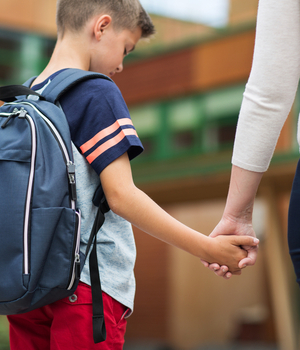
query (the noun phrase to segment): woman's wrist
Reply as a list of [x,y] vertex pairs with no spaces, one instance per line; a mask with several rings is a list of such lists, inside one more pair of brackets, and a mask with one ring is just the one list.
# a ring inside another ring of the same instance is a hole
[[229,220],[237,222],[252,222],[252,216],[254,201],[259,184],[264,173],[259,173],[246,170],[233,165],[232,168],[230,183],[228,195],[223,217]]

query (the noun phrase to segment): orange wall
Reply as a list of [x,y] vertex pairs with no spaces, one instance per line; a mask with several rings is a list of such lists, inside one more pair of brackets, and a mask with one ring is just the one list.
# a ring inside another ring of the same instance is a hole
[[56,0],[17,0],[1,0],[0,9],[0,26],[5,27],[31,31],[56,37],[55,13],[56,9]]
[[129,105],[168,98],[195,92],[203,91],[210,89],[246,81],[249,75],[251,67],[254,44],[255,30],[251,30],[193,46],[188,48],[171,52],[126,65],[122,74],[115,76],[114,80],[120,88],[126,101]]
[[195,48],[193,54],[193,64],[191,68],[194,72],[192,85],[193,83],[194,88],[202,91],[204,90],[247,80],[250,72],[254,46],[255,30],[250,31],[219,39]]

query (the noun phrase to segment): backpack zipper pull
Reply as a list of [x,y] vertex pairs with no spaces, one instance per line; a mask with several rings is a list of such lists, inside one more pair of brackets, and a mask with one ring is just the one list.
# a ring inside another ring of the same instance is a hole
[[22,107],[19,112],[18,117],[21,118],[25,118],[27,113],[27,111]]
[[[8,124],[11,119],[15,117],[19,116],[19,115],[21,111],[19,111],[19,110],[15,108],[13,112],[9,115],[5,122],[1,125],[1,128],[4,129]],[[24,111],[26,112],[25,109]],[[26,113],[25,114],[26,116]]]
[[81,255],[77,254],[75,256],[75,279],[78,280],[80,279],[80,271],[81,273],[80,269],[81,271],[80,264],[80,256]]
[[76,194],[76,189],[75,172],[75,164],[70,161],[67,165],[67,169],[69,181],[70,191],[70,195],[71,199],[75,201],[77,199]]

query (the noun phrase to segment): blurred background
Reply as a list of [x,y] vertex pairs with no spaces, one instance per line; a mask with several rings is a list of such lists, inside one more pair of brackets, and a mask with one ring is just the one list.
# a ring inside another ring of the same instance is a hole
[[[206,234],[210,233],[221,217],[229,184],[231,154],[238,115],[244,89],[251,67],[255,34],[255,23],[258,0],[201,0],[169,1],[143,0],[142,4],[150,12],[158,32],[150,41],[141,41],[135,51],[127,57],[122,74],[115,76],[115,82],[120,88],[127,103],[138,133],[145,147],[145,153],[133,162],[134,182],[167,211],[182,222]],[[270,168],[263,178],[255,204],[254,225],[261,242],[258,260],[255,266],[244,270],[241,276],[235,276],[228,281],[219,278],[203,267],[198,259],[163,243],[135,229],[138,256],[136,266],[137,289],[135,311],[128,321],[125,350],[261,350],[297,350],[299,345],[300,295],[288,253],[286,234],[288,202],[299,151],[296,140],[296,128],[300,97],[297,93],[293,108],[283,129]],[[56,40],[55,17],[56,0],[0,0],[0,85],[21,83],[44,68],[52,52]],[[6,317],[0,317],[0,349],[9,349]]]

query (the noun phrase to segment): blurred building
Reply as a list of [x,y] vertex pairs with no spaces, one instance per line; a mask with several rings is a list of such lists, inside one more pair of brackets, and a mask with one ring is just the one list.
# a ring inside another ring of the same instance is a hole
[[[251,67],[255,33],[255,22],[258,0],[231,0],[228,28],[217,29],[198,24],[153,16],[158,35],[148,43],[141,42],[136,51],[127,57],[123,73],[116,76],[115,81],[120,88],[128,105],[136,128],[145,148],[144,154],[133,162],[133,172],[136,184],[172,215],[184,223],[206,234],[210,233],[222,215],[229,183],[233,140],[243,92]],[[243,271],[242,275],[228,281],[218,278],[203,267],[198,259],[165,244],[135,229],[138,256],[136,265],[137,289],[135,312],[129,320],[126,340],[127,348],[131,349],[139,343],[185,350],[194,349],[206,344],[264,343],[278,345],[281,350],[296,350],[299,312],[298,303],[299,295],[288,253],[286,238],[286,227],[288,200],[298,156],[296,137],[296,127],[300,96],[297,95],[293,109],[282,131],[272,163],[261,184],[256,202],[254,219],[256,230],[261,240],[259,257],[256,265]],[[55,0],[31,0],[26,3],[20,0],[0,0],[0,84],[16,83],[40,72],[50,55],[55,43]]]

